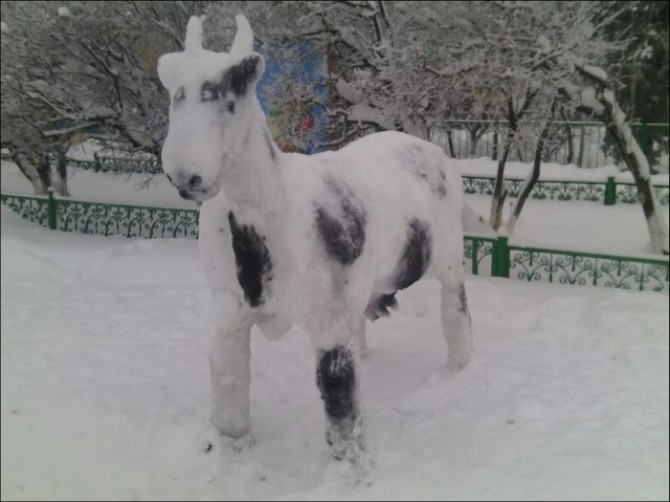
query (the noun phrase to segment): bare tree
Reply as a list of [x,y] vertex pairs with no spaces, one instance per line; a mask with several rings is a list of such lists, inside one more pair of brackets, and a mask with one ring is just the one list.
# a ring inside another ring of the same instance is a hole
[[593,86],[584,88],[577,94],[572,87],[573,96],[577,96],[579,107],[584,111],[598,115],[607,126],[608,130],[616,140],[620,152],[636,183],[639,198],[647,224],[653,253],[669,255],[668,229],[659,203],[652,186],[650,177],[651,173],[649,162],[634,136],[626,118],[626,115],[619,105],[607,73],[600,68],[583,64],[576,64],[576,70]]
[[[168,99],[156,76],[156,59],[164,52],[176,49],[179,43],[175,33],[182,33],[190,14],[202,9],[202,2],[66,2],[60,5],[49,2],[2,2],[2,99],[3,145],[17,152],[18,158],[38,158],[47,153],[54,159],[60,180],[56,187],[67,193],[63,157],[74,136],[95,133],[114,145],[121,145],[124,150],[150,154],[158,159],[166,128]],[[25,130],[30,130],[30,141],[26,141]],[[9,116],[11,125],[5,122]]]

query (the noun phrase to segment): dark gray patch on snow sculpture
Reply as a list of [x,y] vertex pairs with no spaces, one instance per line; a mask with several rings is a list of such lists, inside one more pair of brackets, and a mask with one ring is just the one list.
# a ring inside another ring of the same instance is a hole
[[365,242],[366,213],[361,202],[344,182],[333,177],[329,177],[324,181],[328,190],[337,200],[336,207],[326,208],[320,205],[316,206],[316,225],[325,249],[331,257],[342,265],[351,265],[362,253]]
[[238,225],[234,213],[229,211],[228,217],[232,235],[233,250],[236,258],[237,274],[238,281],[243,291],[246,302],[252,307],[256,307],[264,303],[264,288],[268,282],[272,280],[272,264],[268,248],[265,243],[265,237],[259,234],[252,225]]
[[319,351],[317,367],[317,385],[320,391],[329,423],[334,430],[328,432],[327,441],[332,445],[335,439],[345,439],[351,438],[358,412],[356,408],[355,397],[355,381],[354,360],[351,351],[343,346],[337,346],[330,351]]
[[395,275],[394,284],[397,289],[405,289],[418,280],[423,276],[429,265],[431,256],[431,248],[432,244],[428,225],[415,218],[409,221],[408,234],[406,244]]
[[233,94],[237,97],[245,95],[249,84],[256,78],[258,69],[259,57],[253,55],[245,58],[238,64],[230,68],[224,75],[224,81],[228,88],[232,90]]
[[459,311],[463,313],[469,312],[468,311],[467,298],[464,286],[465,285],[461,283],[459,289],[459,300],[460,302],[459,307]]
[[381,317],[389,317],[390,315],[389,309],[396,309],[398,304],[394,293],[390,294],[383,294],[371,298],[366,308],[365,314],[368,319],[372,321],[379,319]]
[[421,182],[427,184],[431,192],[435,196],[439,199],[443,199],[447,194],[445,184],[446,176],[439,167],[427,163],[427,153],[421,145],[413,144],[407,147],[401,154],[401,159],[408,170]]
[[201,92],[200,96],[202,101],[215,101],[226,94],[226,89],[222,81],[218,83],[209,81],[205,81],[201,86]]

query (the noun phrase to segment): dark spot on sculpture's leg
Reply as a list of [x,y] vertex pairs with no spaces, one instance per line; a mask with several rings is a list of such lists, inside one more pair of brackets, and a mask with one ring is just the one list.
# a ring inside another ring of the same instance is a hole
[[317,385],[320,391],[329,423],[331,427],[328,439],[330,443],[351,438],[358,411],[355,400],[355,383],[354,360],[351,351],[343,346],[337,346],[331,350],[318,352],[319,360],[317,364]]
[[469,312],[468,311],[467,298],[464,286],[465,285],[461,283],[459,289],[459,300],[460,302],[459,307],[459,311],[463,313]]
[[254,227],[250,225],[238,225],[234,213],[229,211],[228,217],[232,235],[233,250],[236,260],[238,281],[244,293],[245,299],[252,308],[264,304],[263,292],[265,283],[272,280],[272,265],[269,252],[264,237],[257,233]]
[[431,256],[431,240],[428,225],[416,219],[411,219],[409,226],[407,242],[399,263],[395,278],[395,285],[397,289],[405,289],[418,280],[423,276],[429,265]]

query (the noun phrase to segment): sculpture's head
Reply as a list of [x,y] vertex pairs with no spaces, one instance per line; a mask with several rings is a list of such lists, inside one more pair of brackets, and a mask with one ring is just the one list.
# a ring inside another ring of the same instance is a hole
[[243,15],[236,16],[237,32],[229,52],[214,52],[202,49],[202,24],[200,18],[192,17],[188,23],[184,51],[165,54],[158,60],[158,74],[161,81],[170,94],[169,129],[162,151],[163,168],[171,183],[176,187],[183,198],[202,202],[215,196],[221,188],[222,174],[239,153],[257,110],[256,85],[265,70],[265,61],[261,55],[253,52],[253,35],[250,25]]

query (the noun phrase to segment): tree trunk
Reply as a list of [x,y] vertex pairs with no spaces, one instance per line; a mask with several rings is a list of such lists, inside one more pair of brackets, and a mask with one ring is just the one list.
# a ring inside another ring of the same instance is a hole
[[66,161],[65,152],[60,149],[57,153],[57,171],[58,179],[56,187],[57,193],[64,197],[68,197],[70,196],[68,188],[67,179],[67,166]]
[[514,135],[510,132],[508,135],[508,141],[505,146],[502,156],[499,161],[498,166],[493,196],[491,205],[491,209],[489,223],[492,229],[497,231],[501,224],[502,220],[502,212],[505,200],[508,194],[508,190],[504,178],[504,170],[510,149],[510,137]]
[[668,228],[651,183],[649,162],[643,153],[626,120],[625,114],[619,106],[613,91],[607,87],[607,78],[600,69],[577,66],[578,71],[592,81],[596,82],[598,87],[596,94],[596,98],[603,107],[601,113],[603,121],[607,124],[608,130],[615,139],[621,150],[623,158],[635,181],[638,191],[638,196],[643,209],[650,237],[652,252],[666,255],[670,252],[668,240]]
[[622,120],[623,114],[616,101],[612,101],[611,106],[605,105],[613,121],[607,127],[615,138],[621,149],[625,163],[633,175],[638,191],[638,197],[643,209],[650,237],[652,252],[667,255],[669,254],[668,235],[668,229],[665,223],[660,205],[655,195],[651,182],[648,162],[634,137],[630,128],[625,121],[614,118],[618,114]]
[[572,135],[572,131],[570,126],[566,125],[567,134],[568,150],[567,164],[572,164],[574,160],[574,145]]
[[452,131],[450,128],[446,133],[447,137],[447,142],[449,150],[449,155],[453,158],[457,158],[456,153],[454,148],[454,144],[453,140]]
[[477,134],[478,130],[477,124],[470,129],[468,129],[469,137],[469,151],[468,158],[475,158],[477,151],[477,144],[479,138]]
[[32,184],[35,195],[46,195],[48,192],[48,185],[44,185],[37,168],[35,165],[27,155],[20,153],[12,153],[11,158],[17,165],[19,169],[30,182]]
[[533,188],[539,178],[543,152],[549,129],[549,122],[547,122],[540,135],[535,152],[533,168],[528,179],[527,179],[517,200],[512,214],[509,219],[507,225],[507,230],[509,236],[513,233],[516,223],[528,197],[532,191]]
[[515,113],[513,99],[509,96],[507,102],[508,108],[507,110],[508,132],[503,154],[499,161],[491,207],[489,224],[496,232],[502,223],[502,211],[505,200],[508,194],[507,186],[504,180],[504,169],[514,140],[518,129],[518,122],[530,106],[538,91],[531,91],[529,90],[526,95],[524,103],[520,111]]
[[40,180],[43,185],[48,189],[51,185],[51,167],[49,159],[48,154],[43,154],[41,160],[37,165],[37,169]]

